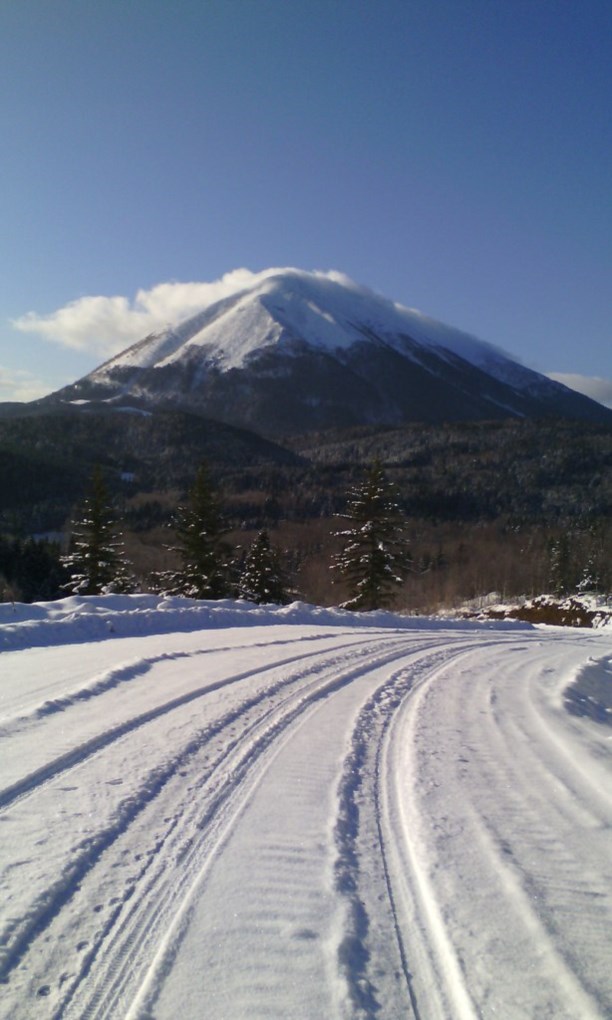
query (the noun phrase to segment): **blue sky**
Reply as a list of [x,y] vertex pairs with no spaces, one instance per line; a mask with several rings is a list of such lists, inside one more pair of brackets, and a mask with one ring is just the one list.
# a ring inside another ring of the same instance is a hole
[[586,378],[593,396],[612,403],[612,3],[596,0],[176,0],[4,0],[0,6],[0,120],[3,141],[0,174],[0,400],[32,398],[72,381],[133,340],[138,310],[155,308],[161,319],[180,315],[182,290],[170,284],[212,282],[242,266],[257,272],[270,266],[337,270],[395,300],[494,343],[539,371]]

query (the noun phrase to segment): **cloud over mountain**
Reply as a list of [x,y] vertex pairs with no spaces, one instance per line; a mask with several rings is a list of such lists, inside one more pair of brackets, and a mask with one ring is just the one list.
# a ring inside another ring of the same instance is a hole
[[[270,268],[258,273],[240,267],[211,282],[163,282],[149,289],[139,289],[132,301],[124,296],[84,296],[46,315],[31,311],[11,321],[12,326],[21,332],[34,334],[50,342],[105,358],[111,357],[145,336],[187,319],[220,300],[256,285],[267,278],[287,270]],[[352,286],[357,286],[341,273],[330,271],[313,274]]]

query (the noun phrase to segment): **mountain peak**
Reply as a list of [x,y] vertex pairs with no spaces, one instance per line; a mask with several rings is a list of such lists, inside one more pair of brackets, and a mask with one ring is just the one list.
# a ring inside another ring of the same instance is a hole
[[245,279],[245,286],[213,302],[187,320],[144,338],[50,400],[115,402],[128,399],[159,406],[174,406],[273,435],[340,425],[516,417],[612,418],[612,412],[523,366],[492,345],[376,294],[339,273],[308,272],[292,268],[265,272]]
[[379,340],[405,351],[402,338],[408,337],[419,344],[442,348],[478,364],[506,358],[501,350],[462,331],[445,325],[414,309],[409,309],[382,296],[337,272],[322,273],[288,268],[255,275],[249,286],[217,301],[178,325],[146,338],[115,357],[103,367],[133,364],[143,367],[172,363],[194,348],[206,348],[219,369],[241,368],[256,351],[277,344],[283,346],[295,339],[315,349],[332,352],[348,348],[357,342]]

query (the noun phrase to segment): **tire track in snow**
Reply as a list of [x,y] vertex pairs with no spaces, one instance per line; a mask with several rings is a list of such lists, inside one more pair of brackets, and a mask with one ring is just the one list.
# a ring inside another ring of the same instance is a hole
[[[556,756],[553,741],[545,736],[552,722],[571,740],[563,715],[551,713],[544,699],[535,706],[531,697],[555,660],[555,645],[540,642],[496,654],[495,668],[484,667],[478,652],[473,657],[461,683],[441,675],[406,704],[396,723],[397,739],[390,744],[392,777],[406,774],[409,782],[394,781],[394,797],[399,830],[407,834],[397,847],[399,885],[406,883],[407,899],[415,882],[427,907],[440,970],[446,970],[447,949],[460,964],[459,980],[468,988],[478,1015],[553,1016],[565,1020],[591,1020],[612,1015],[612,984],[609,978],[609,937],[612,909],[609,881],[610,811],[596,819],[603,790],[585,799],[585,785],[580,778],[581,797],[575,797],[578,777],[571,768],[572,743]],[[455,1003],[449,1013],[443,1009],[431,1016],[463,1015]],[[558,651],[560,661],[567,655],[567,649]],[[512,977],[521,972],[521,983]]]
[[[422,946],[416,959],[414,941],[407,946],[403,932],[406,926],[406,902],[394,887],[388,849],[394,842],[393,826],[386,820],[387,808],[385,795],[386,769],[383,761],[388,732],[399,708],[422,687],[433,681],[440,671],[476,647],[475,642],[457,642],[441,647],[438,640],[435,652],[420,655],[409,667],[401,668],[373,693],[359,715],[352,739],[352,750],[346,760],[339,792],[339,809],[336,837],[338,852],[335,883],[347,902],[347,928],[338,950],[339,964],[347,982],[350,1000],[356,1016],[372,1020],[382,1011],[383,1016],[407,1015],[408,1009],[415,1020],[431,1020],[431,1001],[424,1003],[421,1011],[414,979],[415,964],[426,965]],[[476,1018],[460,982],[453,996],[453,1017]],[[385,981],[385,992],[392,1000],[381,1003],[377,980],[389,967],[395,951],[395,989],[389,981]],[[380,923],[375,936],[370,933],[371,915],[380,914],[380,900],[385,897],[389,911],[387,927]],[[441,1010],[440,1018],[452,1015]],[[372,852],[373,838],[378,853]],[[380,860],[378,870],[375,865],[377,854]],[[361,874],[367,871],[367,881]]]
[[[219,687],[290,665],[303,665],[263,691],[244,701],[214,724],[204,729],[172,760],[150,774],[144,788],[123,802],[111,824],[94,836],[54,886],[46,891],[44,899],[13,935],[12,943],[4,958],[3,973],[6,978],[74,896],[91,871],[108,853],[114,844],[162,792],[168,783],[194,759],[203,748],[253,711],[256,719],[212,762],[202,786],[210,799],[204,818],[199,819],[202,835],[193,842],[199,846],[225,803],[240,786],[242,779],[252,764],[276,737],[311,702],[350,681],[353,674],[339,671],[338,666],[355,643],[354,639],[326,651],[284,658],[193,692],[190,696],[175,699],[151,713],[146,713],[102,735],[99,739],[54,763],[53,779],[64,769],[85,764],[96,752],[104,750],[120,737],[133,734],[135,720],[139,726]],[[152,857],[100,930],[96,946],[90,948],[82,966],[82,973],[64,989],[62,1000],[93,970],[97,955],[110,938],[114,943],[118,919],[135,908],[137,884],[148,880],[152,889],[163,876],[163,871],[150,881]],[[389,634],[370,642],[368,653],[364,655],[362,639],[357,651],[361,671],[368,662],[393,657],[392,649],[407,639],[389,642]],[[286,688],[327,670],[332,672],[332,679],[325,683],[319,675],[301,690],[290,694],[278,705],[273,700]],[[146,919],[127,933],[128,941],[149,935]],[[193,835],[183,838],[183,869],[188,866],[192,853],[188,844]],[[165,918],[177,895],[171,890],[167,890]],[[160,859],[164,858],[163,841],[155,848]],[[95,1008],[93,1015],[111,1015]],[[147,888],[145,899],[145,904],[153,894]],[[52,777],[46,769],[43,779],[50,781]],[[218,772],[222,766],[226,771],[220,779]],[[181,826],[173,823],[169,834]]]
[[[344,739],[346,711],[352,716],[377,682],[372,674],[386,672],[389,665],[422,655],[422,649],[435,644],[431,639],[425,643],[403,641],[391,656],[361,663],[354,671],[337,675],[327,690],[318,693],[271,747],[240,819],[233,819],[223,843],[223,859],[195,897],[190,893],[184,908],[177,913],[176,931],[171,931],[128,1015],[130,1019],[174,1016],[178,1008],[176,998],[187,979],[198,986],[179,1008],[188,1012],[205,1000],[211,1017],[225,1016],[327,1018],[339,1015],[328,1000],[337,1000],[338,976],[333,946],[337,941],[330,931],[330,901],[336,918],[338,899],[333,893],[333,822],[329,812],[336,799],[333,795],[342,765],[338,750]],[[249,953],[248,976],[230,971],[242,939],[243,925],[259,934]],[[307,980],[313,992],[308,1001],[291,1004],[291,984]],[[201,947],[197,977],[190,965],[195,946]],[[243,880],[244,854],[250,860],[244,892],[235,892]],[[297,788],[291,783],[277,779],[280,770],[283,776],[296,775]],[[221,960],[213,946],[219,937]],[[261,967],[267,975],[260,981],[256,978]],[[293,866],[281,861],[288,854]],[[331,971],[332,981],[324,980]],[[306,940],[297,944],[290,939]]]
[[[345,662],[345,658],[324,664],[332,672],[329,680],[319,677],[286,699],[280,713],[274,709],[238,739],[224,763],[224,773],[214,781],[221,763],[215,763],[212,791],[205,809],[197,807],[197,839],[190,840],[181,859],[181,879],[165,889],[165,899],[159,902],[152,918],[150,905],[143,904],[144,919],[126,918],[126,946],[113,931],[112,958],[101,961],[108,974],[102,980],[96,979],[97,990],[84,1009],[80,999],[75,1017],[103,1018],[114,1014],[120,1006],[125,1009],[131,994],[136,1004],[129,1009],[129,1015],[148,1016],[156,993],[156,972],[166,972],[180,947],[193,896],[222,844],[228,839],[249,798],[261,780],[281,744],[289,739],[295,726],[313,706],[345,687],[368,670],[394,661],[407,642],[405,638],[389,641],[389,634],[375,651],[364,651],[362,643],[357,651],[359,666],[339,669],[339,662]],[[147,939],[155,959],[143,981],[144,988],[128,990],[134,979],[135,962],[129,949],[138,941],[139,949],[146,932]],[[313,675],[312,656],[306,656],[305,676]],[[64,1016],[63,1010],[54,1015],[54,1020]],[[161,948],[157,945],[163,931],[164,938]]]
[[[379,762],[379,803],[384,809],[378,814],[387,879],[392,889],[397,939],[401,945],[406,946],[409,931],[412,935],[403,955],[411,960],[411,978],[412,994],[421,1014],[429,1020],[476,1020],[477,1016],[456,952],[446,929],[443,916],[427,873],[426,859],[420,855],[420,847],[413,837],[413,825],[417,817],[403,812],[403,803],[397,789],[405,775],[408,785],[417,775],[395,756],[398,744],[410,747],[414,739],[413,733],[401,727],[406,715],[411,721],[417,713],[420,700],[446,668],[445,662],[415,689],[413,698],[401,702],[396,713],[390,718]],[[463,654],[468,655],[472,649],[463,647]]]
[[[465,804],[485,857],[494,862],[522,922],[533,932],[555,984],[562,990],[568,1017],[612,1016],[612,982],[607,979],[612,927],[612,897],[610,889],[610,862],[612,858],[612,777],[599,760],[585,758],[579,746],[571,742],[571,727],[565,713],[552,714],[541,689],[546,671],[529,669],[519,695],[512,689],[513,713],[509,712],[508,693],[512,675],[502,668],[492,689],[487,716],[481,716],[479,743],[473,755],[473,764],[487,779],[477,787],[477,795]],[[490,796],[493,789],[504,791],[501,799]],[[467,720],[468,705],[461,706]]]
[[0,738],[8,737],[15,730],[34,725],[49,716],[61,712],[113,690],[125,683],[139,679],[148,673],[156,665],[160,663],[194,658],[202,656],[213,656],[227,652],[238,652],[248,649],[265,649],[271,646],[302,645],[306,642],[337,639],[338,633],[331,632],[327,634],[317,634],[308,636],[247,643],[196,649],[188,651],[177,650],[164,652],[149,657],[138,657],[103,671],[80,686],[54,697],[48,698],[30,707],[26,712],[22,710],[4,717],[0,726]]
[[[196,699],[220,689],[289,666],[302,667],[277,680],[197,733],[177,755],[149,772],[140,791],[124,799],[107,826],[82,843],[70,866],[44,894],[44,899],[20,925],[19,919],[5,926],[2,936],[3,948],[0,954],[0,981],[22,956],[32,939],[46,924],[69,898],[73,890],[99,858],[128,827],[130,823],[163,789],[172,776],[182,770],[196,753],[253,709],[262,710],[261,719],[267,716],[266,702],[271,701],[287,687],[294,685],[315,672],[337,662],[339,654],[353,646],[354,642],[338,644],[334,649],[276,659],[259,667],[207,685],[155,708],[103,733],[27,777],[17,787],[4,791],[3,795],[10,806],[27,796],[43,793],[45,787],[66,773],[83,766],[96,754],[137,729]],[[33,776],[41,781],[35,784],[31,782]],[[318,659],[323,660],[313,668]]]
[[[214,692],[246,680],[275,668],[279,668],[303,661],[303,654],[280,658],[255,669],[246,670],[225,679],[209,683],[167,701],[122,723],[102,732],[30,773],[18,781],[0,791],[0,811],[9,807],[33,792],[37,792],[42,785],[56,779],[59,775],[83,764],[86,760],[125,736],[173,711]],[[146,673],[157,663],[192,657],[200,653],[171,653],[143,661],[143,668],[136,671],[137,665],[126,667],[125,675],[122,670],[118,682]],[[109,677],[109,683],[102,682],[96,692],[98,696],[115,686],[114,677]],[[352,646],[353,642],[337,646],[338,650]],[[325,655],[325,651],[312,653],[313,657]]]

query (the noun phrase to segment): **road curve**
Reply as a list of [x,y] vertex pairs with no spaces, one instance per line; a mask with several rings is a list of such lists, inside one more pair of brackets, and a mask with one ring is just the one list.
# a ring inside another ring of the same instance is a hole
[[[612,924],[612,794],[609,728],[566,711],[563,692],[582,665],[607,662],[604,638],[575,632],[310,628],[305,632],[268,626],[251,634],[165,635],[146,645],[109,640],[92,656],[70,659],[70,670],[53,648],[45,681],[10,696],[1,725],[7,765],[0,791],[0,831],[11,836],[2,855],[1,888],[0,1017],[29,1018],[250,1018],[319,1020],[412,1017],[416,1020],[545,1017],[585,1020],[612,1016],[612,983],[608,965]],[[45,650],[36,649],[30,661],[44,670]]]

